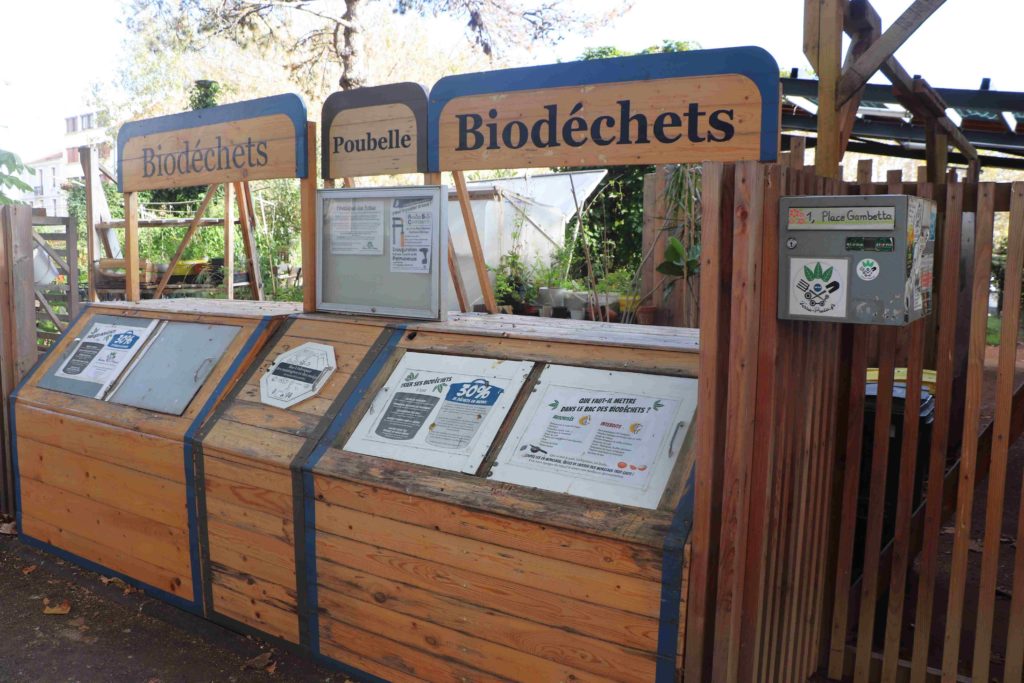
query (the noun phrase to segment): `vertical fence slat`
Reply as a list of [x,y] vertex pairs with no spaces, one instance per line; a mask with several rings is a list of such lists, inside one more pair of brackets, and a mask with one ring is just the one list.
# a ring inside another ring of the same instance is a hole
[[916,467],[920,414],[922,374],[924,365],[926,321],[922,318],[911,324],[909,337],[906,390],[902,434],[903,441],[900,456],[898,489],[889,595],[883,654],[882,680],[895,680],[899,656],[903,617],[905,587],[909,562],[911,522]]
[[745,569],[740,633],[738,679],[745,681],[750,680],[754,673],[761,630],[760,613],[764,603],[767,553],[771,531],[768,525],[771,499],[774,489],[774,461],[778,456],[776,445],[778,408],[775,399],[777,382],[786,380],[777,376],[780,323],[778,319],[776,288],[772,285],[777,282],[780,265],[778,257],[779,199],[782,193],[782,169],[778,164],[765,167],[761,191],[764,196],[762,207],[761,271],[757,294],[760,299],[759,342],[757,349],[757,380],[755,404],[757,411],[754,428],[749,494],[747,554]]
[[849,603],[859,488],[864,419],[868,326],[857,326],[854,333],[850,372],[852,377],[847,417],[847,434],[843,488],[843,495],[835,587],[834,606],[828,669],[829,677],[836,680],[842,678],[845,662]]
[[860,610],[856,650],[856,662],[854,680],[858,683],[867,683],[870,675],[878,584],[878,579],[888,458],[897,333],[897,327],[884,327],[879,330],[879,367],[870,479],[867,527],[864,549],[864,567],[861,582]]
[[701,381],[698,386],[699,402],[703,407],[698,413],[695,502],[692,550],[687,607],[685,678],[692,681],[706,680],[710,673],[711,649],[708,645],[708,635],[713,632],[715,619],[718,516],[726,426],[725,422],[727,393],[732,237],[734,166],[714,162],[704,164],[702,184],[702,233],[700,309],[700,344]]
[[947,186],[946,210],[942,244],[941,272],[938,277],[943,281],[941,300],[934,301],[938,321],[937,348],[936,410],[929,459],[922,548],[916,609],[911,674],[911,683],[925,683],[927,674],[927,662],[933,611],[942,510],[946,456],[949,442],[957,320],[963,201],[963,185],[951,182]]
[[757,352],[759,336],[759,313],[764,167],[755,162],[741,162],[736,165],[736,172],[733,240],[732,307],[731,311],[727,411],[728,428],[726,436],[723,478],[717,609],[715,623],[713,681],[735,681],[738,665],[746,551],[750,473],[756,404]]
[[953,683],[957,678],[965,591],[967,579],[968,551],[971,529],[971,516],[974,494],[983,375],[993,234],[994,204],[994,183],[981,183],[978,187],[974,273],[972,288],[968,371],[953,553],[951,558],[950,585],[943,656],[942,683]]
[[987,681],[989,677],[996,584],[1000,551],[1008,452],[1010,444],[1010,422],[1014,388],[1017,341],[1020,318],[1021,273],[1024,268],[1024,183],[1016,182],[1011,187],[1011,216],[1004,284],[996,395],[996,409],[990,463],[977,620],[972,678],[977,681]]

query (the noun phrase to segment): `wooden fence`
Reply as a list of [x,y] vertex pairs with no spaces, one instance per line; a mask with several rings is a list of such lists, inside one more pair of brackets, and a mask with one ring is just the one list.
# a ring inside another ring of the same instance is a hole
[[77,223],[75,217],[50,217],[33,213],[31,238],[36,248],[40,249],[48,255],[58,271],[57,280],[50,284],[34,287],[36,306],[35,314],[37,345],[40,352],[46,352],[77,314],[80,303],[77,239]]
[[[1024,551],[1024,523],[1003,527],[1024,515],[1016,480],[1007,497],[1007,450],[1024,429],[1024,393],[1014,391],[1022,272],[1024,268],[1024,184],[905,182],[898,172],[882,183],[871,182],[869,165],[861,165],[857,184],[816,177],[794,157],[785,164],[704,164],[703,251],[701,262],[701,372],[696,503],[687,632],[686,681],[804,681],[816,675],[854,681],[1020,681],[1024,651]],[[935,198],[939,207],[934,315],[900,329],[777,320],[778,200],[781,195],[906,193]],[[1009,240],[998,369],[985,392],[985,343],[995,216],[1008,213]],[[894,417],[898,400],[909,417],[921,413],[922,369],[936,369],[934,423]],[[865,430],[867,368],[878,367],[878,394]],[[983,524],[971,518],[980,484],[987,487]],[[994,421],[983,420],[983,396],[994,397]],[[900,377],[907,398],[892,398],[899,368],[908,368]],[[901,449],[890,448],[893,433],[900,434]]]

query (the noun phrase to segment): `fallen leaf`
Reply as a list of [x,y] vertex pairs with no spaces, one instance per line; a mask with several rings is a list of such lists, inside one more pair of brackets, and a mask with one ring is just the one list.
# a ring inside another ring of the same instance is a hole
[[276,673],[277,662],[275,660],[269,664],[264,669],[267,673],[272,674]]
[[1001,543],[1009,544],[1011,547],[1016,548],[1016,539],[1010,536],[1003,535],[1000,539]]
[[250,659],[243,664],[243,669],[263,669],[270,665],[274,653],[268,651]]
[[968,543],[968,549],[970,552],[979,553],[983,553],[983,548],[980,542],[976,540],[972,539]]
[[17,535],[16,524],[15,522],[7,522],[5,523],[0,523],[0,534],[7,535]]
[[47,598],[44,602],[43,614],[50,615],[67,615],[71,610],[71,604],[66,599],[57,605],[53,606],[50,605]]
[[944,535],[951,535],[955,533],[955,527],[953,526],[947,526],[942,528],[940,533]]
[[38,567],[33,564],[22,568],[21,572],[25,575],[28,575],[34,572]]

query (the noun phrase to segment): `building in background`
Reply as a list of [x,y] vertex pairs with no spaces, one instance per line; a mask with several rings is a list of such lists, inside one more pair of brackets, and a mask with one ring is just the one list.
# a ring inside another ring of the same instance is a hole
[[67,195],[63,187],[65,180],[65,153],[57,152],[40,158],[26,161],[27,165],[36,171],[34,175],[23,175],[22,179],[34,188],[31,195],[21,197],[22,201],[30,202],[34,208],[44,208],[49,216],[67,216]]

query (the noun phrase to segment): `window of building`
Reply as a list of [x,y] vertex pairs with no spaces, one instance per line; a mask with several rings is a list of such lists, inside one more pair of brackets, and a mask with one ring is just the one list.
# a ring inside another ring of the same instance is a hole
[[67,133],[72,133],[78,131],[78,117],[72,117],[66,118],[66,123]]
[[94,114],[90,113],[81,116],[81,129],[86,130],[90,129],[94,127]]
[[100,158],[105,160],[109,160],[111,155],[111,144],[104,142],[99,147],[98,151]]
[[67,159],[68,163],[78,163],[80,160],[79,155],[79,151],[77,147],[71,147],[67,149]]

